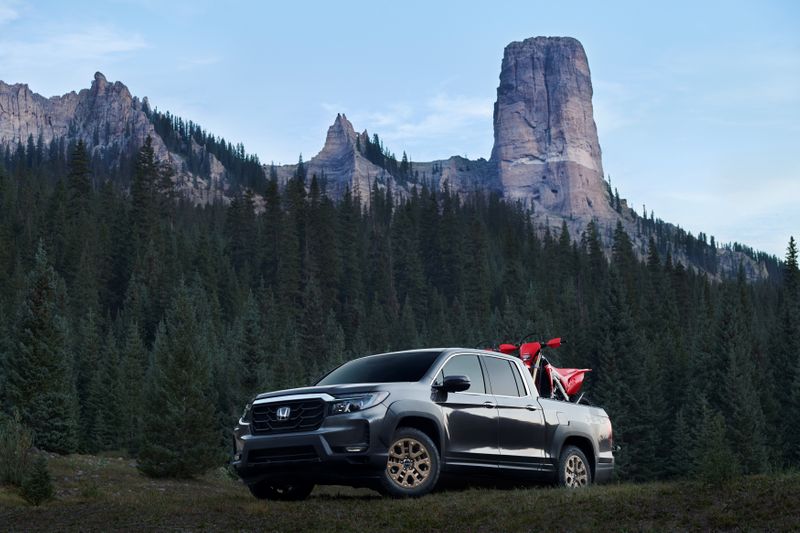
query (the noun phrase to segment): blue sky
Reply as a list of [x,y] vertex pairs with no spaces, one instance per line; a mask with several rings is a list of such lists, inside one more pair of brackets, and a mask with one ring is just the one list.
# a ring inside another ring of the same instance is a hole
[[262,161],[295,162],[300,152],[308,159],[319,150],[337,111],[345,112],[357,128],[379,133],[392,150],[422,161],[457,154],[488,158],[492,143],[492,109],[504,45],[534,35],[568,35],[580,39],[586,49],[593,76],[595,113],[606,172],[623,197],[641,212],[643,203],[659,217],[726,242],[736,240],[783,257],[790,233],[800,238],[800,2],[551,2],[217,2],[156,0],[88,2],[0,0],[0,80],[28,83],[33,90],[49,96],[87,87],[96,69],[127,84],[135,95],[149,96],[152,104],[190,119],[258,154]]

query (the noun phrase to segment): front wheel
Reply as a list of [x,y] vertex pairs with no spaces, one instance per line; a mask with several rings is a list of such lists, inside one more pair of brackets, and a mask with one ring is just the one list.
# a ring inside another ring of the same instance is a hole
[[578,488],[590,485],[592,481],[592,476],[590,464],[582,450],[575,446],[566,446],[562,452],[559,461],[559,465],[558,482],[559,486],[570,488]]
[[440,469],[440,460],[438,451],[432,440],[423,432],[415,428],[401,427],[395,433],[388,451],[388,458],[386,467],[380,479],[380,491],[387,495],[395,497],[418,497],[429,493],[435,486],[438,480]]
[[269,480],[265,480],[247,487],[256,498],[261,499],[277,501],[298,501],[306,499],[311,493],[314,487],[314,483],[276,483]]

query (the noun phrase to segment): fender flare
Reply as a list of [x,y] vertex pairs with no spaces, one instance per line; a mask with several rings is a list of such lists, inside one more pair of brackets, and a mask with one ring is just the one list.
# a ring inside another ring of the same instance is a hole
[[549,450],[550,455],[556,463],[560,457],[560,453],[566,440],[571,437],[578,437],[589,442],[592,448],[593,458],[590,458],[593,464],[596,464],[599,453],[597,442],[593,437],[593,432],[591,427],[588,423],[579,421],[571,421],[565,425],[560,424],[556,427]]
[[387,410],[381,432],[378,437],[384,445],[388,447],[392,437],[402,419],[409,417],[414,417],[428,420],[433,423],[438,434],[438,441],[437,443],[440,447],[440,455],[444,456],[446,442],[444,426],[441,410],[436,408],[437,406],[431,402],[409,399],[403,399],[390,404]]

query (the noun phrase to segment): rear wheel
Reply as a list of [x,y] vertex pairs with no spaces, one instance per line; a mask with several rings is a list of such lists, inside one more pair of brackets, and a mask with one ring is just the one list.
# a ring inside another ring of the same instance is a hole
[[417,497],[429,493],[435,486],[438,480],[440,468],[440,460],[438,450],[430,438],[420,430],[414,428],[400,427],[395,433],[389,450],[387,464],[380,481],[380,492],[395,497]]
[[311,493],[314,487],[314,483],[277,483],[269,480],[265,480],[248,487],[250,491],[256,498],[277,501],[298,501],[306,499]]
[[590,464],[582,450],[575,446],[567,446],[562,451],[559,462],[559,475],[558,482],[559,486],[570,488],[578,488],[590,485],[592,481],[592,477]]

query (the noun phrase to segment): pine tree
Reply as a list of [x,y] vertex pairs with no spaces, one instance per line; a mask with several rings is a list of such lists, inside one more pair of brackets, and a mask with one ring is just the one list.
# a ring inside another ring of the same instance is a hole
[[36,445],[41,448],[60,453],[69,453],[75,451],[77,444],[77,400],[72,371],[72,363],[67,334],[67,326],[63,316],[64,294],[63,283],[50,265],[44,247],[40,242],[36,254],[34,268],[28,277],[26,298],[20,311],[15,330],[14,348],[9,355],[7,365],[7,400],[11,408],[19,410],[23,423],[33,430]]
[[345,345],[345,338],[344,331],[337,321],[334,311],[330,310],[325,322],[324,337],[326,341],[325,355],[324,362],[322,366],[323,373],[331,370],[346,362]]
[[340,253],[342,273],[338,297],[342,326],[347,340],[348,346],[353,347],[353,341],[363,316],[361,303],[364,296],[361,257],[362,250],[361,246],[362,240],[360,233],[361,221],[361,205],[348,188],[345,192],[339,207],[339,226],[344,235],[350,236],[341,240]]
[[158,168],[152,143],[152,138],[148,135],[144,144],[137,153],[135,169],[131,186],[132,210],[132,223],[135,237],[140,246],[144,244],[153,237],[158,219],[158,207],[157,190]]
[[[788,406],[786,420],[786,425],[792,428],[800,427],[794,424],[800,423],[800,359],[794,370],[794,379],[791,385],[788,396]],[[794,467],[800,464],[800,436],[797,431],[792,431],[787,428],[785,440],[786,444],[785,451],[785,456],[789,463]]]
[[78,276],[81,271],[88,271],[86,263],[88,249],[93,243],[90,207],[92,198],[92,188],[90,178],[89,159],[84,142],[80,140],[76,145],[70,157],[67,186],[66,226],[64,230],[66,234],[65,275],[69,281]]
[[489,245],[485,226],[476,219],[470,224],[468,251],[465,255],[464,272],[464,294],[468,317],[471,323],[477,326],[481,324],[490,311],[490,291],[491,285],[488,258],[488,251]]
[[283,215],[281,208],[281,200],[276,169],[273,164],[270,169],[270,178],[267,184],[264,196],[265,208],[264,215],[260,218],[261,230],[259,235],[263,266],[261,272],[268,286],[274,290],[276,282]]
[[698,436],[698,477],[707,483],[716,486],[737,476],[739,472],[739,467],[736,456],[732,451],[726,439],[726,427],[724,418],[720,413],[707,410],[703,413],[703,421],[702,430]]
[[682,408],[677,411],[673,424],[671,426],[671,433],[669,441],[669,446],[670,452],[667,473],[669,477],[678,478],[687,477],[689,473],[693,471],[693,463],[692,450],[694,446],[694,441],[690,426],[686,419],[686,415],[687,409]]
[[69,167],[69,172],[67,176],[68,199],[69,211],[69,219],[73,222],[88,212],[90,196],[92,189],[90,177],[89,158],[84,141],[79,140],[70,156]]
[[37,506],[52,498],[54,494],[54,490],[52,482],[45,457],[40,454],[33,461],[30,471],[23,481],[21,487],[21,494],[25,500],[35,506]]
[[413,307],[408,297],[407,297],[401,310],[400,319],[397,325],[394,337],[399,349],[413,349],[419,347],[419,341]]
[[[302,314],[299,323],[300,327],[299,338],[302,348],[302,353],[309,354],[311,362],[325,357],[326,351],[326,339],[321,334],[325,328],[326,315],[321,300],[321,294],[316,280],[313,276],[309,276],[306,282],[303,294]],[[304,362],[310,360],[305,358]]]
[[97,405],[96,410],[97,416],[93,429],[93,438],[96,448],[102,450],[118,450],[122,446],[128,443],[124,441],[125,431],[125,413],[124,404],[129,391],[122,388],[119,353],[113,333],[109,332],[103,344],[103,348],[97,371],[94,375],[90,390],[91,401]]
[[137,322],[131,320],[127,326],[121,352],[120,371],[120,387],[123,392],[121,406],[122,427],[120,432],[121,444],[129,453],[134,454],[138,452],[140,440],[140,430],[142,422],[145,377],[148,365],[148,354],[143,344]]
[[180,284],[172,304],[158,331],[154,347],[153,363],[149,373],[142,429],[142,442],[137,465],[145,474],[155,477],[171,477],[188,478],[202,473],[220,462],[220,435],[218,431],[210,362],[193,303],[185,286]]
[[79,323],[75,337],[76,342],[73,349],[76,387],[80,412],[80,435],[79,439],[80,449],[87,452],[98,452],[95,436],[96,423],[99,417],[98,409],[105,399],[96,391],[92,395],[92,387],[98,385],[93,383],[100,368],[100,360],[101,336],[93,309],[89,309]]
[[269,376],[269,370],[267,366],[264,329],[258,307],[251,291],[245,303],[243,312],[239,320],[239,342],[237,348],[237,354],[239,358],[240,402],[249,400],[256,394],[265,390]]
[[[767,467],[767,454],[764,439],[764,415],[753,382],[756,371],[749,345],[749,336],[743,322],[743,312],[736,285],[730,285],[723,295],[717,329],[717,347],[723,370],[717,383],[723,384],[713,405],[726,415],[728,436],[732,448],[736,453],[740,465],[745,473],[762,473]],[[710,375],[706,378],[715,379],[715,375]]]
[[255,213],[254,196],[252,190],[247,190],[245,193],[233,199],[228,209],[225,228],[228,238],[228,249],[234,268],[240,273],[255,262],[255,246],[257,242],[257,234]]
[[[313,274],[319,285],[323,307],[332,308],[336,306],[341,274],[341,257],[339,251],[339,243],[341,236],[338,226],[338,219],[335,205],[327,196],[324,191],[316,194],[312,191],[306,239],[309,256],[309,264],[308,268]],[[319,198],[314,198],[321,194]]]
[[776,413],[776,421],[783,421],[783,438],[786,443],[785,459],[792,465],[800,465],[800,433],[796,429],[800,423],[800,270],[798,266],[798,251],[794,238],[790,236],[783,272],[783,284],[779,309],[777,332],[774,336],[776,345],[773,351],[776,360],[771,371],[776,390],[788,391],[786,410],[787,416],[784,420],[782,414]]

